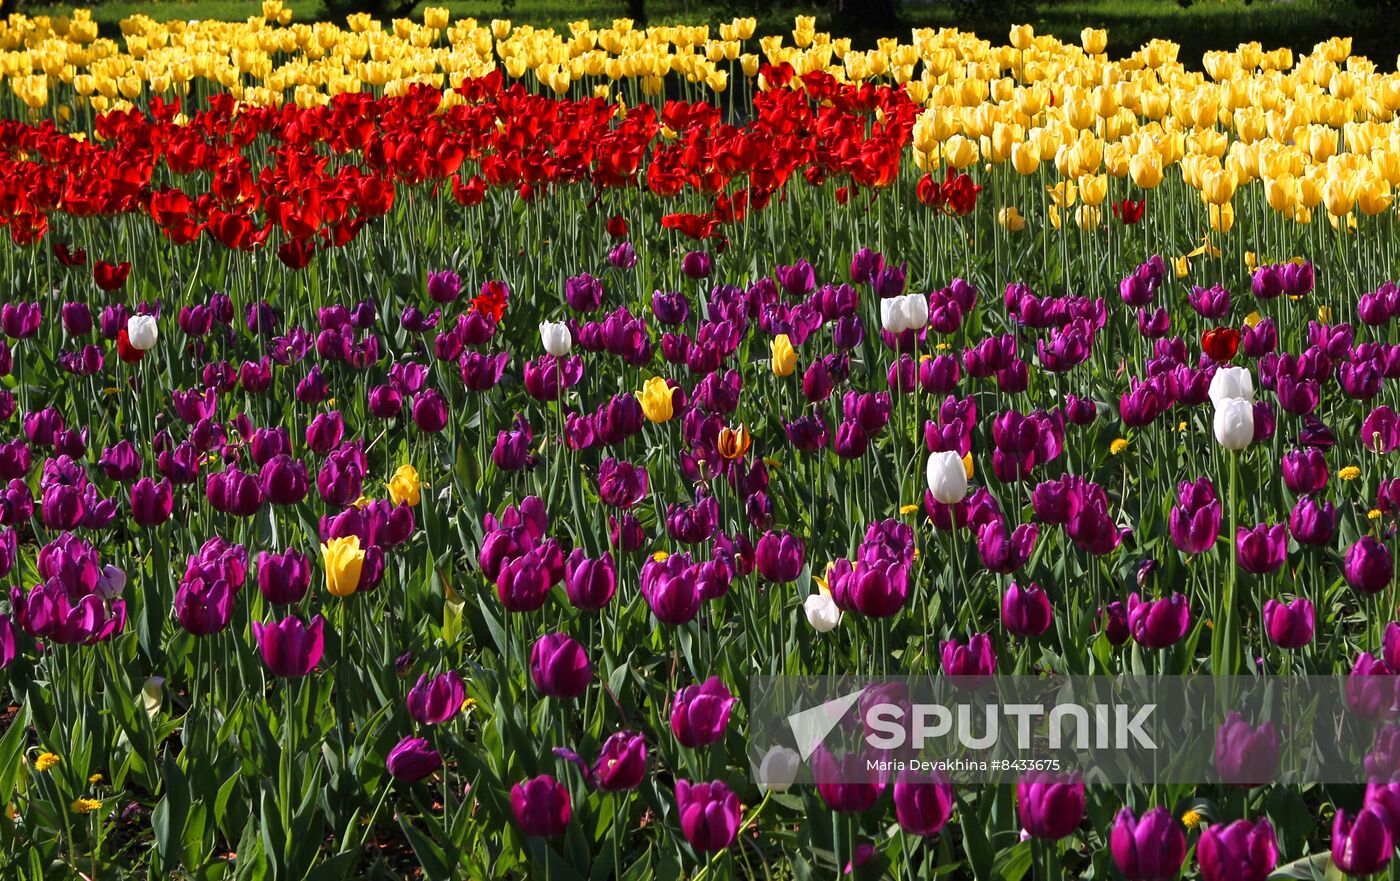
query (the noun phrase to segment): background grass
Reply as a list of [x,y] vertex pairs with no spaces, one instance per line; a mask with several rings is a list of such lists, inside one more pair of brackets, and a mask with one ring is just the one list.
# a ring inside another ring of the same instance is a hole
[[[1110,34],[1109,54],[1120,57],[1155,37],[1169,38],[1183,45],[1182,61],[1198,66],[1202,52],[1215,49],[1232,49],[1242,42],[1259,41],[1266,49],[1287,46],[1301,53],[1330,36],[1353,36],[1355,53],[1369,57],[1385,70],[1394,70],[1400,41],[1400,12],[1383,0],[1043,0],[1010,17],[1035,24],[1037,31],[1076,41],[1083,26],[1108,27]],[[861,0],[843,0],[841,12],[833,14],[834,3],[814,3],[801,0],[647,0],[650,23],[716,23],[739,13],[757,16],[760,34],[790,32],[794,15],[817,14],[818,27],[852,37],[858,46],[870,46],[878,36],[908,36],[907,29],[891,33],[862,27]],[[626,15],[626,0],[431,0],[418,6],[447,6],[455,17],[473,16],[484,21],[502,16],[518,23],[563,28],[569,21],[585,17],[599,24]],[[242,19],[260,12],[260,0],[111,0],[88,4],[106,34],[117,36],[116,22],[132,14],[143,13],[157,19]],[[1003,2],[979,3],[973,0],[905,0],[900,10],[906,26],[958,26],[970,28],[995,41],[1005,41],[1009,23]],[[320,0],[288,0],[298,21],[323,17]],[[62,14],[73,7],[30,3],[23,8],[28,13]]]

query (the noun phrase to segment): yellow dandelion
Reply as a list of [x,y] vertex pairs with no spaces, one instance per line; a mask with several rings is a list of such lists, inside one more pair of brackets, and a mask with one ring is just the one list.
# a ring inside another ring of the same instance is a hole
[[1178,432],[1183,432],[1187,431],[1188,425],[1187,421],[1182,421],[1178,423],[1177,428]]
[[1201,813],[1198,810],[1192,809],[1185,812],[1181,817],[1181,821],[1184,826],[1189,829],[1193,829],[1198,827],[1202,819]]
[[661,562],[665,560],[669,557],[669,553],[663,550],[658,550],[652,555],[652,559],[656,562]]
[[1109,449],[1112,455],[1119,455],[1127,449],[1129,445],[1129,441],[1121,437],[1117,437],[1111,443]]
[[1367,514],[1368,519],[1373,520],[1380,519],[1383,515],[1380,509],[1373,508],[1368,511]]
[[477,702],[475,698],[467,697],[469,698],[464,699],[461,709],[463,713],[470,713],[476,708]]
[[88,778],[89,785],[97,785],[103,782],[104,778],[101,773],[95,773]]
[[1357,479],[1361,473],[1359,467],[1352,465],[1343,468],[1338,472],[1338,476],[1341,480],[1350,481]]
[[86,797],[81,797],[74,800],[70,805],[70,809],[73,813],[80,814],[87,814],[100,808],[102,803],[97,799]]
[[61,763],[61,759],[58,755],[48,752],[44,752],[39,755],[35,761],[34,766],[36,771],[41,772],[45,772]]
[[901,506],[899,510],[901,515],[906,515],[914,513],[918,511],[920,506],[916,504],[906,504]]

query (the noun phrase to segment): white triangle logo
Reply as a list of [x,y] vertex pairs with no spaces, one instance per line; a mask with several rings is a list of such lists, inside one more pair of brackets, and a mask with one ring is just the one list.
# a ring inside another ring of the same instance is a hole
[[806,762],[829,733],[840,721],[865,691],[864,687],[854,692],[825,702],[815,707],[790,714],[786,719],[792,731],[802,760]]

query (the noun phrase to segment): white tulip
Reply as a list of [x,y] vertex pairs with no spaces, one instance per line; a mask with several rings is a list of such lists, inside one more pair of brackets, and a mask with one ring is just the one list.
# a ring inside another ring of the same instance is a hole
[[1233,398],[1252,400],[1254,396],[1254,388],[1251,375],[1248,369],[1242,367],[1222,366],[1216,370],[1209,387],[1209,398],[1218,407],[1223,400]]
[[902,329],[903,317],[900,301],[902,297],[880,299],[880,305],[881,321],[883,329],[891,333],[899,333]]
[[927,470],[927,481],[929,489],[935,499],[942,504],[954,504],[964,499],[968,488],[967,473],[961,457],[954,451],[933,452],[928,459]]
[[905,330],[920,330],[928,324],[929,316],[929,306],[927,298],[922,294],[911,294],[905,296],[903,310],[905,317]]
[[759,781],[768,791],[781,793],[786,791],[795,783],[800,763],[800,757],[794,750],[780,746],[774,746],[764,756],[759,765]]
[[128,340],[134,349],[145,351],[154,348],[158,340],[158,326],[155,318],[151,316],[142,314],[138,314],[130,316],[127,323]]
[[568,326],[562,322],[542,322],[539,326],[543,347],[547,353],[557,358],[567,355],[571,349],[572,339]]
[[819,633],[828,633],[838,625],[842,617],[842,613],[828,593],[820,592],[807,597],[804,602],[804,611],[811,627]]
[[1213,423],[1214,435],[1222,447],[1234,451],[1242,450],[1249,446],[1254,436],[1254,408],[1252,402],[1243,398],[1228,398],[1217,403]]

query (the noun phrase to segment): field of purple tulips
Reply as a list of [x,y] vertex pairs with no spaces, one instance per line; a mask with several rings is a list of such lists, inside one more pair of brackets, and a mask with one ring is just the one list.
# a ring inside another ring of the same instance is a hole
[[[849,85],[778,62],[729,82],[724,107],[637,93],[631,109],[493,74],[462,80],[448,108],[433,89],[279,111],[188,95],[183,116],[155,96],[98,118],[91,140],[17,114],[0,123],[0,208],[9,233],[0,261],[0,877],[23,879],[499,879],[1123,878],[1222,881],[1386,875],[1400,832],[1400,724],[1383,728],[1352,786],[1274,782],[1281,736],[1270,722],[1236,714],[1216,737],[1217,785],[1094,786],[1076,775],[1029,771],[1016,785],[956,786],[934,772],[852,783],[814,760],[819,785],[782,785],[784,755],[769,755],[760,786],[747,749],[752,675],[1338,675],[1370,717],[1393,718],[1400,654],[1395,551],[1400,502],[1400,294],[1395,209],[1335,204],[1330,181],[1284,210],[1263,183],[1223,182],[1171,155],[1105,175],[1079,154],[1029,163],[1023,149],[942,132],[929,161],[921,126],[938,108],[899,84]],[[1040,121],[1065,100],[999,99]]]

